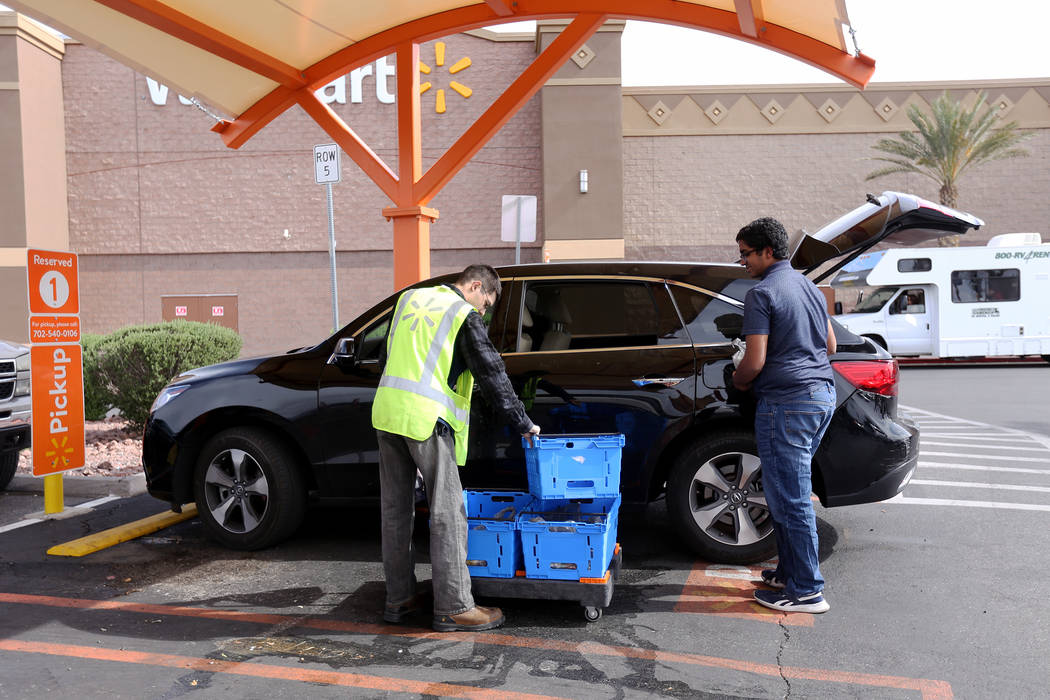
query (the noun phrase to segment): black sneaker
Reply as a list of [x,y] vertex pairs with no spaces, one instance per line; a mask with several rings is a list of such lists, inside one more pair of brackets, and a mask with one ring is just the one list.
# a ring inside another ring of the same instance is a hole
[[801,612],[817,614],[828,611],[830,607],[820,591],[795,598],[790,597],[784,592],[776,591],[756,590],[753,595],[759,604],[771,609],[784,612]]
[[785,582],[777,577],[777,573],[775,569],[766,569],[761,572],[761,579],[764,584],[778,590],[785,588]]

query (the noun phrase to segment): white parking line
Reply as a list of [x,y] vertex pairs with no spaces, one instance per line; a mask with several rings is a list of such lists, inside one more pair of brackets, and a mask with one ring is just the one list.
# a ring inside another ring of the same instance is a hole
[[1050,487],[1023,485],[982,483],[918,479],[912,479],[909,485],[923,485],[974,488],[979,488],[1009,490],[1013,490],[1031,492],[1046,492],[1050,493]]
[[965,500],[953,499],[915,498],[898,495],[882,503],[914,505],[927,505],[961,507],[968,507],[1015,510],[1044,511],[1050,512],[1050,505]]
[[72,507],[80,509],[89,509],[111,501],[120,499],[122,496],[113,495],[104,497],[77,505]]
[[[1004,436],[1000,434],[993,435],[989,434],[969,434],[939,433],[927,432],[923,431],[921,435],[924,438],[928,437],[943,438],[957,438],[976,441],[999,442],[1016,443],[1020,436]],[[1034,440],[1037,444],[1041,444]]]
[[[986,458],[993,457],[996,461],[1027,462],[1032,462],[1050,465],[1050,459],[1037,458],[1031,457],[1015,457],[995,455],[971,455],[976,458]],[[935,456],[962,457],[964,458],[972,456],[953,452],[919,451],[922,456]]]
[[[923,421],[925,417],[945,419],[955,421],[955,425],[962,429],[966,426],[973,426],[990,429],[997,432],[983,433],[970,433],[974,435],[1011,435],[1028,437],[1050,449],[1050,436],[1027,432],[972,420],[955,417],[904,405],[899,406],[918,421]],[[939,425],[938,429],[942,429]]]
[[998,472],[1021,473],[1046,475],[1050,475],[1050,470],[1044,469],[1032,469],[1016,467],[1000,467],[969,464],[918,461],[918,466],[925,468],[937,468],[980,471]]
[[1010,450],[1015,451],[1046,452],[1046,448],[1040,445],[1036,445],[1031,447],[1023,447],[1000,445],[974,445],[962,444],[955,442],[943,442],[922,440],[922,446],[931,445],[953,447],[960,447],[993,450]]
[[43,519],[37,518],[28,518],[23,520],[0,527],[0,533],[2,533],[13,530],[39,522],[43,522]]
[[[72,506],[70,506],[67,510],[87,511],[105,503],[122,498],[121,496],[111,495]],[[0,527],[0,534],[34,524],[48,520],[49,518],[25,518],[25,519],[6,525]],[[61,517],[63,513],[55,513],[55,517]]]

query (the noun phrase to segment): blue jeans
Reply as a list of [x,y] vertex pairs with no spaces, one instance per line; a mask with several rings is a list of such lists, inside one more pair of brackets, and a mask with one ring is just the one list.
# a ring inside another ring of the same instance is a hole
[[819,569],[816,523],[812,502],[811,461],[831,420],[835,404],[834,390],[829,383],[819,382],[785,399],[770,400],[760,397],[757,404],[755,422],[756,442],[761,463],[763,489],[773,522],[779,557],[776,577],[785,582],[785,594],[795,598],[823,590],[824,582]]

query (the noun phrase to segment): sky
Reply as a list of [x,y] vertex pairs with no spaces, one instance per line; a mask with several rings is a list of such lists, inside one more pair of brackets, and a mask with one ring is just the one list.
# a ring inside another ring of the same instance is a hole
[[[847,11],[861,51],[877,60],[872,82],[934,81],[1050,77],[1050,52],[1045,51],[1045,33],[1050,24],[1050,2],[1041,0],[846,0]],[[629,22],[622,39],[622,82],[627,86],[809,83],[841,81],[834,76],[773,51],[701,31],[650,23]]]

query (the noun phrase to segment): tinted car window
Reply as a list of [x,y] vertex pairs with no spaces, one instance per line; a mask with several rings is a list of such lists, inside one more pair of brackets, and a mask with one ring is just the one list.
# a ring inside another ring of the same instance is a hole
[[672,285],[672,294],[681,314],[693,343],[698,344],[724,343],[741,336],[743,313],[741,308],[694,290]]
[[597,281],[547,281],[527,283],[522,314],[520,351],[584,349],[631,347],[687,342],[680,320],[663,286],[644,282]]
[[358,360],[379,360],[380,352],[388,331],[392,314],[392,309],[367,328],[359,337],[357,353]]

